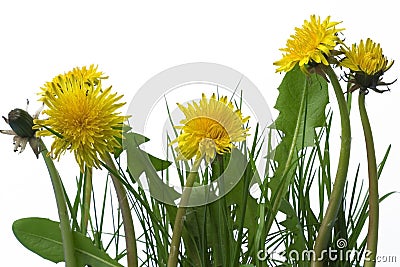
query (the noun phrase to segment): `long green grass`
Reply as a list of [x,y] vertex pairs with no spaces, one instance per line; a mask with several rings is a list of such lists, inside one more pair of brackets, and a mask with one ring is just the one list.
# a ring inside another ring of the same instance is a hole
[[[309,266],[310,260],[304,252],[312,250],[332,189],[332,178],[331,129],[334,116],[333,111],[327,110],[324,126],[315,129],[313,135],[314,145],[300,147],[292,164],[293,174],[272,226],[268,229],[265,221],[272,215],[271,210],[273,205],[270,184],[277,170],[277,164],[273,156],[274,149],[272,138],[281,138],[278,131],[274,137],[272,129],[260,129],[257,124],[250,139],[235,148],[244,160],[245,167],[242,177],[233,189],[224,196],[213,202],[202,206],[187,208],[179,257],[179,266]],[[135,171],[126,167],[125,159],[121,154],[115,160],[118,167],[119,178],[127,189],[138,232],[139,266],[167,266],[172,230],[177,208],[159,201],[138,185]],[[100,190],[96,189],[97,181],[91,188],[90,214],[86,227],[82,218],[88,199],[86,187],[89,183],[86,171],[76,179],[77,193],[74,198],[68,199],[67,203],[71,213],[73,230],[80,231],[90,237],[95,245],[117,260],[121,260],[126,254],[123,236],[122,220],[112,187],[108,178],[104,180]],[[340,259],[325,262],[325,266],[343,267],[361,266],[366,243],[365,224],[368,217],[368,195],[358,167],[349,174],[353,176],[346,185],[345,192],[331,235],[329,248],[336,250]],[[223,174],[231,158],[229,154],[219,155],[210,166],[203,166],[199,172],[196,184],[208,184]],[[191,162],[177,162],[175,152],[171,150],[172,160],[182,168],[161,168],[157,173],[167,184],[174,170],[182,185],[185,181]],[[390,151],[390,145],[379,166],[378,174],[381,175]],[[264,159],[266,163],[266,170],[258,170],[257,162]],[[258,190],[257,198],[250,192],[255,186]],[[225,184],[217,184],[214,190],[222,190]],[[268,153],[264,155],[260,153],[263,147],[267,147]],[[167,137],[168,143],[179,134],[174,132],[175,136]],[[391,192],[381,197],[381,201],[393,193]],[[111,216],[111,229],[107,221]],[[144,153],[138,144],[135,148]],[[343,247],[339,241],[347,242]],[[241,102],[237,102],[235,106],[240,107]],[[300,258],[292,257],[300,254]],[[148,175],[144,167],[143,172]]]

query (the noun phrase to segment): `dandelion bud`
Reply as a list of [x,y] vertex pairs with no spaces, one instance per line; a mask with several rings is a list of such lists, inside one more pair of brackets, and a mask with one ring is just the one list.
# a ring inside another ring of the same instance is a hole
[[26,138],[34,137],[36,131],[32,129],[33,125],[33,119],[31,115],[24,110],[18,108],[9,112],[7,121],[12,129],[19,137]]
[[36,130],[32,129],[33,125],[33,120],[36,119],[39,113],[35,114],[33,117],[28,113],[24,110],[17,108],[10,111],[7,118],[3,117],[7,124],[9,124],[12,130],[0,130],[0,133],[4,134],[13,135],[14,152],[20,151],[20,153],[24,151],[28,141],[37,159],[41,150],[40,141],[35,135]]

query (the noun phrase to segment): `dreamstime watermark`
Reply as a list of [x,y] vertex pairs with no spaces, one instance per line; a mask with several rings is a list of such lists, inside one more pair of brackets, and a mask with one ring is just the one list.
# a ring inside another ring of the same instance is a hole
[[[272,122],[272,117],[267,103],[262,94],[252,82],[241,73],[233,69],[219,64],[199,62],[180,65],[170,68],[156,75],[146,82],[135,94],[128,108],[128,114],[132,115],[129,120],[133,132],[149,137],[146,133],[155,131],[147,128],[165,125],[162,129],[156,132],[155,138],[150,137],[151,141],[160,137],[162,141],[157,145],[163,149],[163,155],[155,155],[160,158],[172,160],[168,138],[175,138],[169,135],[173,130],[165,137],[166,125],[171,125],[170,119],[179,124],[179,114],[182,113],[175,104],[176,100],[172,97],[174,107],[162,113],[157,105],[161,103],[165,104],[170,95],[181,97],[179,103],[183,104],[198,100],[203,92],[186,88],[195,85],[199,85],[199,91],[208,86],[215,87],[214,93],[218,94],[223,90],[226,95],[250,111],[250,120],[258,125],[259,130],[265,134]],[[190,199],[185,206],[190,207],[205,205],[222,197],[232,190],[243,175],[247,165],[247,160],[238,149],[233,149],[228,163],[220,177],[207,184],[196,186],[191,189]],[[167,204],[178,205],[181,194],[184,190],[181,186],[179,180],[171,184],[171,178],[167,183],[151,165],[151,159],[143,157],[140,161],[148,167],[153,169],[140,177],[134,177],[142,189],[146,190],[156,199]],[[176,173],[188,171],[187,169],[180,170],[181,166],[176,164],[170,166],[178,169]],[[260,155],[267,156],[267,146],[262,146]],[[172,169],[169,173],[169,178],[171,177]],[[257,182],[254,176],[253,184]],[[259,166],[260,171],[264,166]],[[223,122],[218,122],[223,126]]]
[[274,251],[266,252],[268,251],[258,250],[257,255],[258,260],[263,261],[272,260],[285,261],[289,260],[291,262],[309,261],[314,260],[320,261],[324,260],[335,261],[349,262],[353,261],[362,261],[360,260],[373,261],[383,263],[397,263],[397,256],[391,255],[380,255],[376,256],[375,260],[371,258],[371,251],[367,250],[363,251],[359,251],[355,249],[347,249],[347,240],[341,238],[336,241],[336,248],[329,247],[328,249],[322,251],[321,255],[317,257],[315,251],[311,250],[305,250],[301,251],[293,250],[280,252]]

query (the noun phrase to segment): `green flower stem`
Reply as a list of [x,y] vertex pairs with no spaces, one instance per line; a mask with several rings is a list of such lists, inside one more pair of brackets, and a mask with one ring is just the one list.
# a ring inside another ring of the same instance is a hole
[[92,169],[93,168],[85,166],[84,181],[83,202],[83,206],[81,220],[81,232],[85,235],[87,231],[87,227],[90,214],[91,193],[92,189]]
[[127,197],[126,191],[123,185],[116,174],[117,170],[113,161],[109,153],[107,153],[103,158],[106,164],[110,170],[110,175],[112,179],[117,196],[122,216],[124,228],[126,245],[128,267],[138,267],[138,262],[135,232],[131,212],[131,211]]
[[188,202],[190,197],[191,189],[196,179],[198,170],[203,157],[197,157],[193,165],[192,169],[186,181],[184,190],[183,191],[180,202],[175,219],[172,237],[171,242],[170,251],[168,261],[168,267],[176,267],[178,263],[178,259],[179,249],[181,238],[186,210],[186,205]]
[[43,141],[40,138],[41,153],[46,164],[51,180],[55,196],[58,213],[60,221],[60,226],[61,234],[63,245],[64,259],[66,267],[76,267],[77,265],[75,254],[74,240],[73,239],[72,230],[70,226],[70,221],[64,193],[61,179],[52,159],[48,155],[48,151]]
[[367,240],[367,250],[371,253],[368,258],[364,262],[364,267],[374,267],[377,253],[378,234],[379,214],[379,206],[378,183],[378,179],[377,168],[374,144],[373,137],[369,120],[365,106],[365,93],[360,90],[359,99],[359,111],[364,133],[366,147],[367,153],[368,169],[369,183],[369,220]]
[[323,251],[327,248],[331,235],[331,231],[333,226],[342,201],[349,163],[351,142],[351,133],[349,113],[344,95],[336,74],[330,66],[324,66],[324,70],[333,86],[340,113],[341,125],[341,145],[337,171],[335,180],[325,215],[322,220],[314,246],[315,259],[312,259],[311,267],[324,267],[323,260],[320,259]]

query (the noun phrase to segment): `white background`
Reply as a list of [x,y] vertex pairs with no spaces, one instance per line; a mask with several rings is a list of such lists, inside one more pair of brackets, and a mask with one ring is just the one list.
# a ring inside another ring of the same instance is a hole
[[[398,34],[399,16],[393,1],[270,1],[197,1],[112,1],[62,1],[2,1],[0,5],[0,114],[5,115],[15,107],[25,108],[25,99],[31,99],[31,113],[39,106],[36,94],[45,81],[76,66],[96,64],[110,77],[109,82],[115,90],[125,95],[124,100],[129,102],[139,87],[157,73],[173,66],[190,62],[213,62],[228,66],[241,72],[258,86],[272,109],[277,96],[277,88],[284,74],[276,74],[272,63],[280,58],[279,48],[284,47],[290,34],[314,13],[323,17],[331,15],[333,21],[344,21],[339,27],[346,27],[345,36],[348,43],[358,42],[362,38],[370,37],[381,44],[387,56],[397,61],[400,57]],[[12,222],[17,219],[31,216],[46,217],[57,221],[57,216],[52,189],[43,161],[35,159],[29,148],[21,155],[12,152],[12,137],[0,135],[0,164],[2,172],[0,190],[0,255],[2,266],[55,266],[24,249],[14,237],[11,230]],[[382,157],[387,145],[392,144],[392,151],[380,183],[380,194],[400,189],[399,170],[400,142],[398,138],[398,123],[400,88],[399,83],[391,86],[392,91],[381,95],[372,92],[367,97],[367,106],[372,124],[378,158]],[[395,255],[400,262],[399,198],[397,194],[384,202],[381,207],[379,255]],[[358,163],[365,169],[366,165],[362,134],[356,108],[352,115],[353,134],[353,146],[349,174],[353,177]],[[384,79],[390,81],[398,77],[400,62],[396,62]],[[64,180],[70,179],[73,186],[77,168],[63,174]],[[377,266],[397,266],[398,263],[386,264],[381,263]],[[0,129],[6,129],[7,125],[1,120]],[[69,161],[62,160],[61,165],[73,163]],[[340,141],[337,133],[332,140]]]

